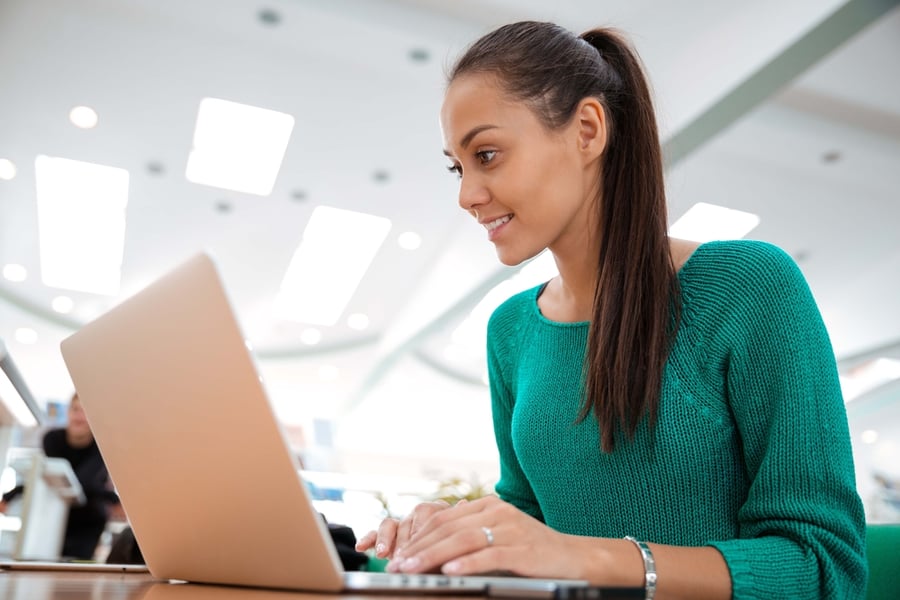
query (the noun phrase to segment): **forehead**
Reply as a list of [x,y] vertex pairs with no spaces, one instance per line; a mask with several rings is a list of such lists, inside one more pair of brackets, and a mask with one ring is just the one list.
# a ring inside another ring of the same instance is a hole
[[448,87],[445,95],[440,117],[442,130],[446,147],[459,143],[460,139],[472,128],[487,124],[491,124],[500,127],[511,125],[533,116],[530,110],[524,103],[510,99],[504,91],[495,77],[483,74],[469,74],[458,77]]

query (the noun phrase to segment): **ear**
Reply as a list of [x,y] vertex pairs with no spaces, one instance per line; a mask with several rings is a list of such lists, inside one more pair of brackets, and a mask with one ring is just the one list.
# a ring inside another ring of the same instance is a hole
[[595,97],[583,98],[576,110],[573,122],[577,130],[578,151],[584,156],[586,162],[592,162],[604,153],[607,141],[607,126],[606,115],[603,105]]

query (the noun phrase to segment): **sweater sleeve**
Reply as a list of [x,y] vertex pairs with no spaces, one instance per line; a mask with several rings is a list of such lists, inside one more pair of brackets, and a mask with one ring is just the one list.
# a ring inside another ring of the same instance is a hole
[[497,309],[489,321],[487,336],[487,354],[489,381],[492,404],[492,415],[494,431],[500,460],[500,477],[494,489],[500,498],[543,522],[543,516],[531,486],[520,465],[512,440],[512,428],[515,399],[511,386],[514,352],[517,342],[515,335],[517,320],[517,312],[512,306],[517,298],[513,298],[512,302],[508,302]]
[[741,437],[743,455],[750,482],[746,500],[739,510],[739,539],[709,542],[722,553],[731,571],[734,598],[769,598],[850,599],[864,596],[866,576],[863,506],[856,491],[849,430],[832,347],[814,299],[799,269],[787,255],[773,246],[758,244],[753,251],[757,255],[746,270],[727,278],[735,314],[718,328],[717,341],[729,349],[726,377],[729,403]]

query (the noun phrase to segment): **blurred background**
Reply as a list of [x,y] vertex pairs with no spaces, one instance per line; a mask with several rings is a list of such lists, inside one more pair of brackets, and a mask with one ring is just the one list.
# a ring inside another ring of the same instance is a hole
[[[446,69],[466,44],[501,23],[524,19],[553,20],[579,33],[596,25],[616,26],[628,34],[642,57],[654,89],[667,162],[670,221],[674,232],[697,239],[752,238],[775,242],[794,257],[807,277],[825,318],[840,366],[862,493],[870,520],[899,520],[900,440],[900,82],[900,9],[897,1],[858,0],[660,1],[642,0],[267,0],[0,0],[0,336],[42,423],[11,418],[10,446],[31,446],[74,391],[58,348],[62,339],[195,253],[205,251],[214,256],[278,416],[333,519],[364,527],[366,515],[403,512],[412,499],[430,494],[467,494],[490,488],[497,475],[484,357],[484,329],[489,312],[502,300],[555,274],[546,256],[516,268],[501,267],[482,229],[456,205],[457,178],[447,173],[438,122]],[[16,474],[5,471],[0,487],[11,487]],[[732,229],[722,214],[740,217]]]

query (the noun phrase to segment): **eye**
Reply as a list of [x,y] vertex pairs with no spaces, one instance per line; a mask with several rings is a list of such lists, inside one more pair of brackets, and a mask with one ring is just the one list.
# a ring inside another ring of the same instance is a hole
[[447,166],[447,170],[452,174],[455,174],[457,178],[462,178],[462,169],[461,165],[457,164]]
[[491,150],[484,150],[476,153],[475,155],[476,157],[482,165],[486,165],[491,162],[496,155],[497,151]]

